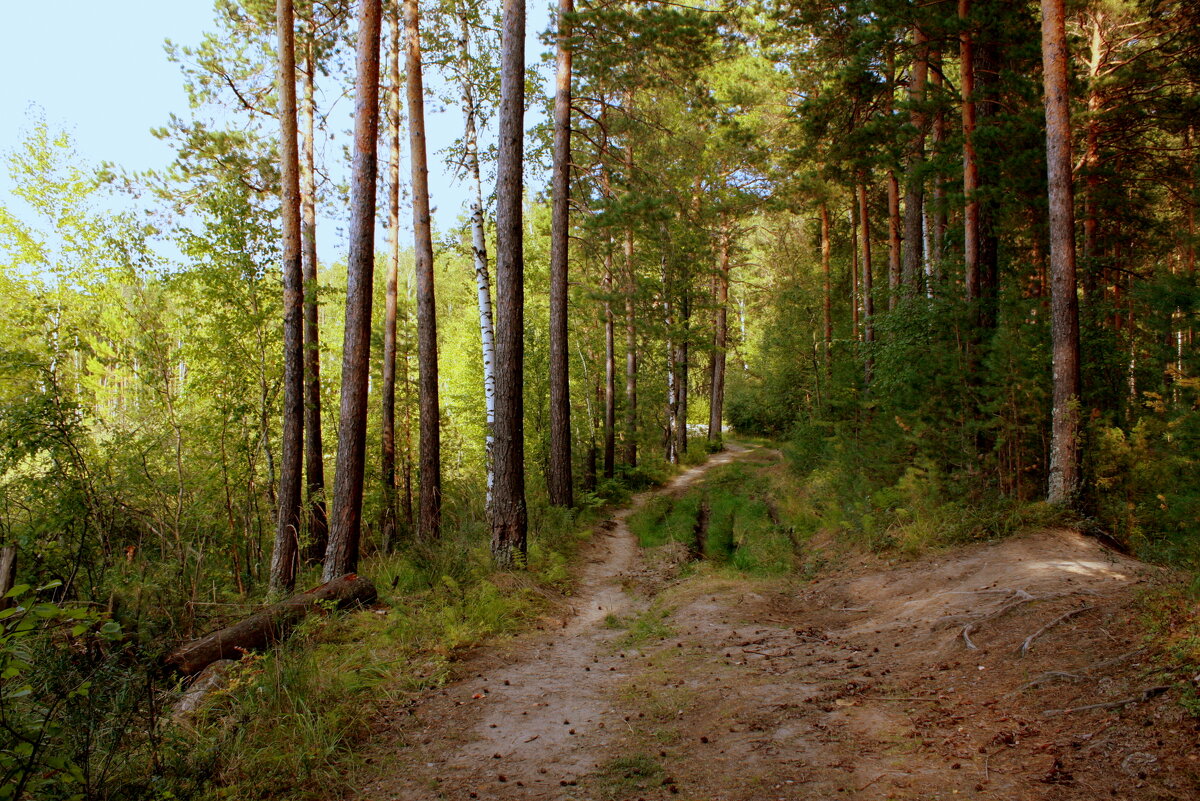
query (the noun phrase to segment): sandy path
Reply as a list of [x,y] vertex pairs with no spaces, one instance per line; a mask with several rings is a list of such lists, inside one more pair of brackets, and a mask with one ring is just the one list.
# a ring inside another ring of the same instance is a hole
[[624,654],[611,646],[621,633],[603,625],[608,615],[627,616],[646,606],[646,600],[635,600],[622,586],[639,564],[639,549],[626,519],[654,494],[681,492],[709,470],[753,451],[732,443],[726,450],[679,474],[662,487],[638,495],[601,527],[587,553],[571,603],[574,613],[555,634],[521,638],[500,653],[482,656],[477,667],[491,666],[471,679],[453,684],[416,706],[398,754],[403,769],[394,765],[356,788],[358,797],[375,799],[500,798],[557,799],[597,765],[597,754],[605,754],[628,725],[614,704],[615,691],[637,670],[632,653]]

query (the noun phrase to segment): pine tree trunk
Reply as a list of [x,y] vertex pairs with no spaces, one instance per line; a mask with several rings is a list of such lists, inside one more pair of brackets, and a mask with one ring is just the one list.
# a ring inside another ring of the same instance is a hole
[[389,11],[389,24],[391,32],[391,47],[389,68],[391,101],[389,105],[387,142],[389,146],[389,230],[392,247],[386,275],[381,400],[381,455],[382,507],[380,525],[380,547],[386,553],[394,549],[397,526],[396,493],[395,428],[397,307],[398,278],[400,251],[400,144],[401,129],[400,84],[400,53],[404,46],[401,36],[400,9],[394,5]]
[[1102,41],[1100,23],[1101,12],[1097,11],[1092,20],[1088,66],[1087,115],[1085,119],[1085,149],[1083,169],[1086,190],[1084,200],[1082,281],[1085,299],[1092,301],[1096,300],[1097,285],[1103,281],[1103,268],[1098,262],[1099,225],[1098,200],[1100,185],[1099,119],[1102,103],[1097,84],[1102,60]]
[[14,587],[16,582],[17,550],[16,545],[7,545],[0,548],[0,611],[7,609],[13,605],[13,599],[4,597]]
[[282,198],[281,209],[283,242],[284,380],[278,519],[270,573],[271,592],[291,591],[295,584],[301,517],[301,501],[303,477],[304,380],[303,303],[304,299],[300,220],[299,168],[293,9],[291,0],[278,0],[276,9],[279,58],[278,75]]
[[554,116],[551,241],[550,246],[550,447],[547,486],[550,504],[569,508],[573,505],[568,340],[567,317],[568,311],[569,204],[571,141],[571,16],[574,11],[573,0],[559,0],[556,88]]
[[858,187],[856,183],[852,188],[852,194],[850,206],[850,237],[851,241],[850,292],[852,335],[854,341],[860,341],[860,296],[858,283],[859,267],[859,226],[857,209],[858,203]]
[[610,298],[613,290],[613,263],[612,245],[610,240],[605,254],[603,279],[605,326],[605,386],[604,409],[605,426],[604,453],[604,477],[611,480],[615,474],[616,407],[615,366],[615,321]]
[[483,193],[477,136],[477,112],[474,89],[470,74],[470,28],[466,10],[462,9],[459,16],[461,36],[459,41],[461,66],[459,72],[465,120],[464,135],[464,147],[467,169],[472,181],[474,193],[471,203],[471,226],[474,272],[479,313],[485,400],[485,442],[486,508],[490,517],[494,483],[494,438],[496,395],[495,378],[496,363],[494,323],[484,215]]
[[928,38],[919,27],[915,27],[913,33],[915,52],[909,82],[910,122],[916,130],[911,140],[906,167],[902,280],[907,297],[916,297],[923,269],[925,255],[923,246],[924,186],[925,140],[928,115],[924,111],[928,70]]
[[959,0],[958,13],[962,29],[960,36],[960,45],[963,147],[963,187],[965,202],[963,217],[964,279],[966,301],[977,318],[979,311],[981,288],[979,265],[979,217],[980,211],[978,195],[979,172],[975,146],[976,120],[974,34],[970,18],[970,0]]
[[501,79],[497,187],[497,396],[495,459],[496,478],[492,520],[492,558],[501,569],[523,566],[525,560],[528,516],[525,500],[523,406],[523,335],[524,331],[523,238],[522,208],[523,196],[523,148],[525,0],[503,0],[500,75]]
[[1064,0],[1041,0],[1043,73],[1044,77],[1050,229],[1051,336],[1053,379],[1053,399],[1048,498],[1051,503],[1072,506],[1077,503],[1081,487],[1079,433],[1079,402],[1080,384],[1078,311],[1075,254],[1068,63],[1069,56],[1065,28]]
[[823,280],[823,327],[824,355],[825,367],[829,366],[830,354],[832,339],[832,302],[830,218],[827,203],[822,202],[820,207],[821,257]]
[[636,283],[634,260],[633,232],[627,227],[624,232],[625,290],[625,328],[626,336],[625,405],[624,460],[629,467],[636,467],[638,455],[637,430],[637,376],[638,362],[635,301]]
[[715,443],[722,443],[723,409],[727,352],[727,314],[730,261],[730,233],[728,221],[723,214],[719,239],[719,262],[716,280],[713,353],[711,362],[710,397],[708,440]]
[[[624,230],[625,302],[626,355],[624,461],[630,467],[636,467],[638,456],[637,425],[637,379],[638,359],[636,329],[636,273],[634,261],[634,242],[632,229],[627,224]],[[632,142],[628,134],[624,152],[626,186],[631,185],[633,180],[634,158]],[[633,114],[633,93],[629,90],[626,94],[627,113]]]
[[865,360],[865,379],[867,384],[871,382],[873,371],[873,360],[870,347],[874,340],[873,317],[874,313],[873,296],[873,275],[866,176],[862,174],[858,185],[859,201],[859,215],[861,228],[862,250],[862,275],[863,323],[863,340],[867,347],[867,354]]
[[306,562],[318,563],[323,559],[328,539],[328,521],[325,493],[324,460],[321,409],[318,271],[316,240],[315,104],[315,51],[316,21],[310,6],[304,40],[303,97],[301,116],[303,128],[303,159],[301,163],[302,263],[304,288],[305,439],[309,540]]
[[360,0],[357,13],[358,21],[353,155],[351,181],[347,291],[338,446],[330,537],[323,572],[326,581],[354,571],[359,557],[365,452],[373,291],[375,210],[377,167],[379,60],[381,16],[381,0]]
[[419,6],[417,0],[404,0],[407,46],[406,76],[409,119],[411,176],[414,236],[418,347],[418,396],[419,418],[418,465],[419,490],[418,505],[418,534],[423,541],[432,542],[441,536],[440,408],[439,403],[436,306],[433,267],[433,254],[425,132],[423,82],[419,26]]
[[[888,225],[889,236],[888,241],[888,309],[892,310],[896,307],[900,294],[902,283],[901,249],[902,245],[901,232],[902,226],[900,204],[900,189],[895,170],[889,169],[887,175]],[[868,292],[864,281],[864,293]]]
[[[944,175],[939,171],[934,178],[932,207],[929,211],[929,237],[931,245],[927,258],[930,263],[929,273],[931,286],[931,293],[944,282],[943,260],[945,256],[944,249],[945,235],[947,227],[947,195]],[[931,55],[930,85],[936,87],[935,92],[938,102],[934,115],[932,125],[933,151],[939,164],[946,137],[946,115],[943,105],[941,88],[943,84],[941,73],[942,58],[940,52],[935,50]]]

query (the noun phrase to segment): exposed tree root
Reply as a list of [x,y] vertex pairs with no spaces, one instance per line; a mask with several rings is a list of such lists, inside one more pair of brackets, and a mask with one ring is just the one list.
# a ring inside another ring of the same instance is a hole
[[1142,691],[1139,695],[1116,701],[1092,704],[1071,708],[1046,710],[1042,712],[1043,717],[1050,717],[1098,709],[1118,708],[1147,701],[1169,690],[1171,686],[1157,686]]
[[1057,678],[1068,679],[1074,681],[1093,680],[1100,678],[1093,673],[1111,666],[1144,652],[1146,648],[1139,648],[1134,650],[1088,666],[1081,668],[1077,674],[1065,671],[1048,671],[1041,674],[1010,693],[1008,695],[1014,695]]
[[1026,655],[1030,649],[1034,641],[1036,640],[1050,629],[1059,624],[1084,612],[1095,608],[1093,605],[1089,605],[1071,610],[1055,618],[1043,626],[1034,633],[1025,639],[1019,649],[1019,653],[1022,657]]

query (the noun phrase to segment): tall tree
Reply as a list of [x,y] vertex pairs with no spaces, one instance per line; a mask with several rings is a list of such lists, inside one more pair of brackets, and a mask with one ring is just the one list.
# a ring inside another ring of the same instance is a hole
[[317,65],[317,23],[314,5],[309,4],[303,30],[303,45],[304,62],[300,72],[303,91],[300,108],[303,138],[300,168],[302,266],[304,285],[304,345],[305,463],[309,535],[308,562],[318,562],[324,557],[328,536],[328,518],[325,494],[324,460],[321,409],[318,271],[316,239],[315,80]]
[[730,225],[727,214],[723,212],[718,237],[718,267],[715,277],[714,336],[710,378],[710,406],[708,436],[709,442],[720,443],[722,439],[728,330],[727,322],[731,240]]
[[571,145],[571,68],[572,56],[571,35],[573,0],[559,0],[556,81],[554,112],[550,278],[550,446],[547,486],[550,504],[569,507],[573,504],[568,336],[567,322],[568,306],[569,206]]
[[375,201],[376,197],[381,10],[381,0],[359,0],[357,11],[358,37],[357,41],[353,157],[351,183],[347,289],[339,434],[330,537],[322,575],[327,581],[354,570],[359,557],[365,452],[374,260]]
[[[623,249],[625,272],[625,322],[626,336],[625,427],[624,454],[625,464],[636,468],[638,459],[638,421],[637,398],[638,348],[636,315],[637,275],[634,256],[634,234],[631,222],[626,218],[623,233]],[[633,129],[627,131],[623,149],[626,191],[625,200],[631,199],[634,179],[634,152]],[[625,114],[632,120],[634,113],[634,91],[628,88],[625,93]]]
[[[871,346],[875,339],[874,318],[873,272],[867,187],[868,176],[863,172],[858,183],[859,211],[859,218],[861,229],[862,249],[861,268],[862,272],[861,287],[863,310],[862,318],[863,324],[863,341],[867,346],[867,355],[865,361],[865,380],[870,383],[873,371],[873,365],[871,353]],[[895,223],[894,218],[889,214],[890,222]],[[892,195],[889,187],[889,206]]]
[[301,249],[299,174],[293,0],[277,0],[276,8],[279,63],[278,81],[280,126],[281,198],[284,311],[284,397],[277,526],[270,573],[270,587],[275,593],[294,589],[301,524],[301,501],[303,477],[304,388],[303,276]]
[[1070,104],[1068,69],[1069,57],[1066,37],[1064,0],[1041,0],[1042,22],[1042,46],[1049,204],[1051,309],[1051,328],[1053,395],[1048,498],[1052,504],[1075,505],[1080,489],[1079,406],[1080,383],[1079,336],[1071,149]]
[[917,292],[924,262],[924,183],[925,141],[928,116],[925,107],[929,58],[928,53],[928,37],[920,26],[916,25],[913,30],[914,54],[909,76],[909,121],[914,130],[909,143],[905,182],[904,231],[902,261],[902,281],[907,295],[911,297]]
[[497,187],[497,394],[495,461],[496,478],[491,526],[493,559],[499,567],[509,568],[521,565],[525,559],[528,516],[525,498],[523,400],[524,279],[522,205],[523,201],[523,150],[525,0],[504,0],[501,36],[501,102],[500,106]]
[[823,286],[823,354],[826,366],[828,368],[833,336],[832,298],[831,271],[831,258],[832,246],[830,232],[830,217],[827,200],[820,203],[820,243]]
[[418,345],[419,469],[418,531],[423,540],[430,541],[440,537],[441,523],[440,408],[439,404],[436,311],[434,288],[432,236],[424,119],[424,97],[419,24],[418,0],[405,0],[405,21],[407,37],[407,60],[406,64],[415,247]]
[[485,458],[487,506],[490,515],[494,486],[494,439],[496,396],[496,359],[494,321],[485,227],[483,192],[477,130],[480,112],[472,66],[474,62],[471,50],[471,25],[466,1],[462,0],[458,8],[459,35],[458,40],[459,58],[455,70],[459,81],[464,117],[463,153],[465,166],[471,180],[474,193],[471,199],[471,226],[473,265],[475,278],[483,365],[485,408]]
[[383,330],[383,351],[381,399],[381,476],[383,493],[380,526],[380,544],[385,553],[393,547],[397,533],[395,418],[398,284],[400,253],[400,205],[401,73],[400,62],[405,43],[401,35],[400,11],[399,4],[392,4],[389,15],[391,45],[389,65],[390,89],[387,141],[389,149],[389,212],[388,225],[392,248],[387,265]]

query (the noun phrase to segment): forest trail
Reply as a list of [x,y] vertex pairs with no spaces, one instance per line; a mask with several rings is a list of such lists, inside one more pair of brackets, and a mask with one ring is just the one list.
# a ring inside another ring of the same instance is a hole
[[640,550],[625,521],[652,494],[682,492],[712,467],[737,459],[778,459],[776,452],[735,446],[642,496],[602,525],[586,551],[570,613],[555,624],[476,654],[459,665],[458,680],[379,721],[382,731],[346,782],[345,798],[386,799],[766,799],[1191,799],[1200,787],[1196,726],[1172,695],[1154,684],[1141,642],[1134,594],[1163,580],[1164,573],[1068,531],[1046,531],[889,564],[870,556],[827,566],[817,580],[764,580],[705,570],[680,572],[686,557]]

